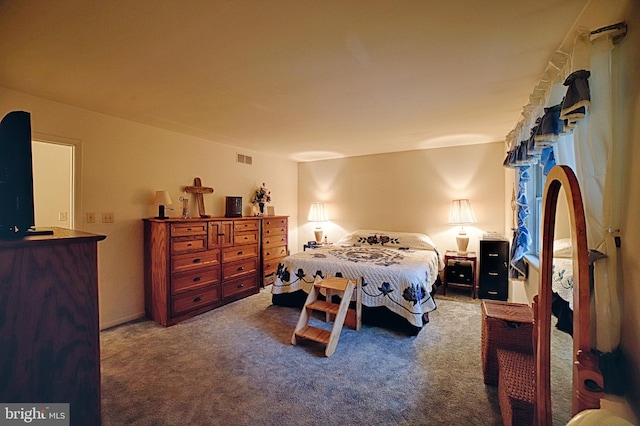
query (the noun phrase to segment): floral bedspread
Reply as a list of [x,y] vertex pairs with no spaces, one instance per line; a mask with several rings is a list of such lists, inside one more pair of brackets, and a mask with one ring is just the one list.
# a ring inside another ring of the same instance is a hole
[[344,247],[340,246],[330,246],[305,251],[287,257],[279,264],[276,279],[272,287],[272,294],[290,293],[301,289],[308,293],[315,279],[336,276],[351,278],[363,277],[362,292],[362,303],[366,306],[375,307],[384,306],[393,312],[405,318],[412,324],[418,327],[423,327],[422,315],[437,308],[430,294],[437,278],[440,262],[438,253],[432,250],[404,249],[381,247],[357,246]]
[[569,307],[573,310],[573,283],[572,262],[572,258],[565,258],[553,257],[552,278],[552,291],[558,294],[561,298],[569,303]]

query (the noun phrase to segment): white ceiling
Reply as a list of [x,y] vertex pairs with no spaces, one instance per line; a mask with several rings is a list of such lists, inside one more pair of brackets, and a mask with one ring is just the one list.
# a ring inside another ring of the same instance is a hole
[[239,152],[261,152],[302,161],[447,146],[502,141],[519,119],[519,114],[552,55],[564,40],[589,0],[320,0],[120,0],[98,1],[74,0],[0,0],[0,86],[121,118],[238,147]]

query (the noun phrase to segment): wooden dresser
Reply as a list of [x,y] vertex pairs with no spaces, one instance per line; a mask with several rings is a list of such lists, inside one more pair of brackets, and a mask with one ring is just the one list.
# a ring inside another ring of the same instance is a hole
[[259,291],[261,218],[256,217],[236,218],[150,219],[144,219],[144,256],[145,306],[146,316],[164,326],[169,326],[229,302],[254,294]]
[[279,262],[288,255],[288,216],[267,216],[262,218],[262,272],[263,286],[272,284],[275,280],[275,275]]
[[104,236],[53,227],[54,235],[29,236],[21,239],[0,240],[0,378],[0,401],[7,403],[69,403],[71,425],[99,425],[101,420],[100,347],[99,330],[97,241],[104,240]]

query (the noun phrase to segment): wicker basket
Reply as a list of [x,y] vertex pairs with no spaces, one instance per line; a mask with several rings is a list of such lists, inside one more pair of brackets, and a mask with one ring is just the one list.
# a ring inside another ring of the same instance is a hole
[[529,354],[533,354],[532,332],[533,328],[533,316],[529,305],[489,300],[482,300],[482,320],[481,343],[482,362],[484,379],[485,384],[494,385],[498,384],[498,368],[496,354],[496,349],[505,349]]
[[498,388],[498,398],[504,426],[518,426],[533,425],[536,398],[535,369],[534,355],[498,349],[496,355],[500,373]]

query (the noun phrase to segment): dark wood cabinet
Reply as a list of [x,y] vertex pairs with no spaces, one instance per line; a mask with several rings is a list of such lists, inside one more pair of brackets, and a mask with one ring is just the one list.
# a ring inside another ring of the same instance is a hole
[[71,425],[99,425],[101,420],[100,347],[99,331],[97,242],[106,237],[54,227],[53,235],[31,236],[18,239],[0,241],[0,378],[0,400],[4,403],[69,403]]
[[509,251],[509,242],[505,240],[480,240],[479,297],[482,299],[489,299],[506,301],[508,298],[508,273]]
[[144,219],[145,301],[146,316],[164,326],[169,326],[232,301],[257,293],[259,289],[260,234],[261,218],[248,217],[242,218],[148,219]]

